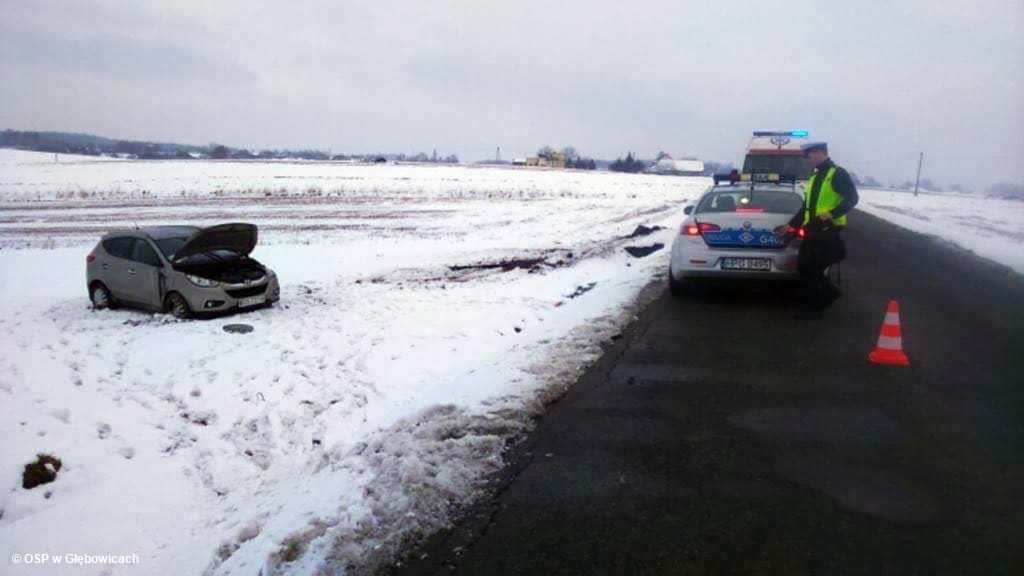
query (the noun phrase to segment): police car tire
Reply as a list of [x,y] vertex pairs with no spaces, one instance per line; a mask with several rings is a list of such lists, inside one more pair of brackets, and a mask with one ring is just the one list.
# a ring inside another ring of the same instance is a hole
[[669,288],[671,296],[675,299],[682,299],[688,296],[690,291],[689,288],[689,283],[680,282],[675,279],[670,268],[668,278]]

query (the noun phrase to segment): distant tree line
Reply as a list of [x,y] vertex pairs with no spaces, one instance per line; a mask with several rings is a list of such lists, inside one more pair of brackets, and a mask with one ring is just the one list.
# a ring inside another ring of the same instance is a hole
[[459,158],[453,154],[441,157],[435,152],[431,155],[420,153],[414,155],[392,154],[333,155],[319,150],[306,149],[298,150],[253,150],[242,148],[233,148],[217,143],[211,143],[205,146],[112,139],[86,134],[55,132],[20,131],[7,129],[0,133],[0,146],[35,151],[98,156],[103,155],[113,155],[143,159],[179,159],[200,158],[223,159],[295,159],[318,160],[345,160],[365,162],[390,161],[448,164],[459,164]]
[[1024,200],[1024,183],[1000,182],[987,187],[987,195],[991,197],[1000,198],[1010,200]]
[[177,144],[116,140],[87,134],[55,132],[19,131],[7,129],[0,133],[0,147],[9,147],[35,151],[98,156],[105,154],[109,155],[116,154],[127,155],[143,158],[173,158],[190,157],[190,153],[201,153],[205,147]]
[[597,170],[597,162],[592,158],[587,158],[579,157],[579,158],[567,160],[566,168],[571,168],[585,170]]
[[648,165],[646,162],[636,159],[630,150],[625,159],[619,157],[609,165],[609,170],[617,172],[636,173],[643,171]]
[[414,155],[397,154],[393,156],[389,155],[382,155],[389,159],[399,162],[427,163],[446,164],[459,164],[458,155],[452,154],[442,157],[437,155],[436,152],[430,156],[421,152]]

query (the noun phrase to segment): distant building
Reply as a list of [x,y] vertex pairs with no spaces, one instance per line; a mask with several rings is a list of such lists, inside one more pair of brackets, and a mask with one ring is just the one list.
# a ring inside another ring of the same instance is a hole
[[559,152],[553,152],[547,157],[530,157],[525,160],[525,165],[530,166],[565,169],[566,165],[566,154]]
[[512,161],[512,165],[517,166],[526,166],[528,162],[528,158],[514,158]]
[[698,175],[704,173],[704,162],[699,160],[676,160],[669,157],[665,157],[655,163],[645,170],[649,173],[660,174],[693,175]]

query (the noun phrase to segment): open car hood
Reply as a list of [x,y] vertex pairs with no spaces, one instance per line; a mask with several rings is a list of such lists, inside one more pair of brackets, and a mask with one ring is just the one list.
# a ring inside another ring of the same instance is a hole
[[234,252],[244,257],[251,253],[257,243],[258,234],[256,225],[243,223],[228,223],[202,229],[191,236],[186,242],[174,255],[174,260],[179,261],[196,254],[221,250]]

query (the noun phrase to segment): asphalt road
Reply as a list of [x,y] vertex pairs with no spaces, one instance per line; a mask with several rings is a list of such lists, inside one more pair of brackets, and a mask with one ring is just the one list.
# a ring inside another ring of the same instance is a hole
[[[850,255],[842,268],[845,296],[819,322],[795,321],[796,303],[784,289],[721,287],[693,300],[675,301],[665,291],[604,355],[542,419],[531,435],[515,449],[493,495],[471,509],[458,525],[415,550],[393,574],[1024,574],[1024,284],[1021,277],[943,242],[908,232],[858,211],[846,235]],[[912,364],[909,368],[870,365],[865,359],[875,344],[889,298],[900,301],[904,348]]]

